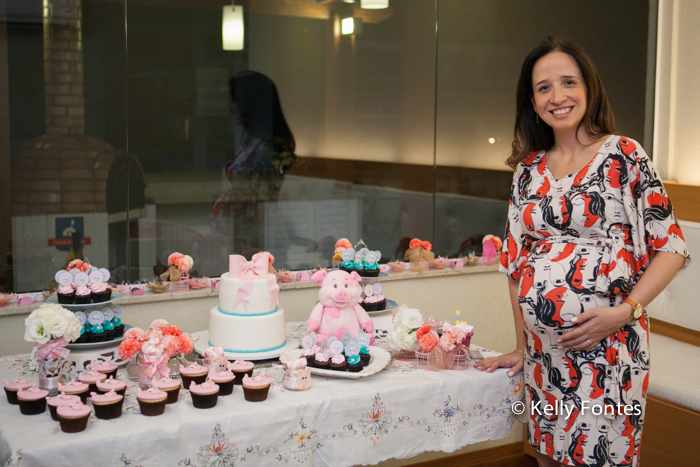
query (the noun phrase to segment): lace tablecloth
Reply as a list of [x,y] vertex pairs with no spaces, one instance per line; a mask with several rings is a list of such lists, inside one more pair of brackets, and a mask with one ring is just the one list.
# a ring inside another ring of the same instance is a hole
[[[97,420],[92,413],[86,431],[73,434],[63,433],[47,411],[41,415],[25,416],[2,396],[0,403],[0,461],[3,466],[76,465],[145,466],[203,466],[207,467],[281,465],[332,466],[371,465],[390,458],[409,458],[427,451],[452,452],[466,445],[509,436],[514,418],[510,405],[522,395],[522,374],[510,379],[502,369],[489,374],[474,370],[433,372],[416,370],[412,360],[393,360],[385,370],[367,378],[344,380],[312,376],[312,388],[298,392],[286,390],[281,384],[282,369],[271,363],[256,364],[256,372],[275,376],[267,401],[257,403],[246,402],[239,385],[230,396],[220,397],[216,408],[205,410],[194,409],[188,390],[182,390],[178,403],[167,406],[164,415],[148,418],[140,414],[135,383],[129,381],[122,416],[112,421]],[[0,357],[0,379],[14,380],[18,375],[30,381],[38,381],[28,355]],[[304,333],[303,323],[288,323],[288,332],[296,337]],[[119,379],[126,380],[125,371],[120,369]]]

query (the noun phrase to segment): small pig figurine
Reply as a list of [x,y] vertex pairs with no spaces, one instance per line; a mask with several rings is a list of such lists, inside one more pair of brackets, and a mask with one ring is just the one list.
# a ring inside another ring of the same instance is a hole
[[340,341],[344,334],[349,332],[352,337],[356,337],[363,328],[373,341],[374,329],[373,322],[367,313],[358,303],[361,293],[361,288],[359,284],[362,278],[355,272],[349,273],[339,270],[328,272],[322,269],[313,274],[311,280],[318,282],[321,288],[319,292],[319,301],[314,308],[307,323],[307,333],[317,332],[317,341],[319,345],[330,336],[336,336]]
[[203,365],[211,372],[223,372],[227,371],[228,360],[224,353],[223,348],[219,347],[210,347],[204,351],[204,360]]
[[309,388],[311,384],[311,369],[306,367],[306,358],[301,358],[287,363],[285,366],[285,373],[283,377],[283,386],[288,389],[295,390],[303,390]]

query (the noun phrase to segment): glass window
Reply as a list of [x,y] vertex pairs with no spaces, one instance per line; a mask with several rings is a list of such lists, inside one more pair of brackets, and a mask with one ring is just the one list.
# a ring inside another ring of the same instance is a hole
[[3,189],[0,225],[0,290],[20,292],[52,288],[54,274],[73,258],[86,257],[94,266],[110,268],[114,283],[150,278],[175,250],[194,257],[194,275],[217,276],[228,269],[227,255],[271,251],[277,268],[298,269],[330,266],[336,241],[343,237],[382,252],[382,262],[401,258],[411,237],[432,241],[436,255],[451,257],[480,249],[483,234],[502,234],[512,173],[503,163],[510,151],[516,82],[522,60],[546,35],[566,35],[584,46],[598,65],[623,134],[645,142],[649,56],[647,48],[652,1],[583,2],[496,0],[390,0],[388,9],[363,9],[360,1],[274,0],[235,1],[243,10],[243,49],[224,51],[222,39],[223,4],[206,1],[5,0],[0,35],[0,95],[0,159]]

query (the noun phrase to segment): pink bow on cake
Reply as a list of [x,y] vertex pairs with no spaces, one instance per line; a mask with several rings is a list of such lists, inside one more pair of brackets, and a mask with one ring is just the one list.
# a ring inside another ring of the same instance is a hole
[[230,255],[229,260],[229,276],[232,278],[239,278],[245,276],[250,276],[254,275],[263,276],[268,273],[269,255],[260,253],[253,256],[252,261],[247,261],[242,255]]

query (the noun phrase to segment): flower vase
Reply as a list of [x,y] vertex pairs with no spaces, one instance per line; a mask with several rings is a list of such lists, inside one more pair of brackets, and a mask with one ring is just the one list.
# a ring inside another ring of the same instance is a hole
[[172,357],[167,364],[170,371],[170,376],[179,376],[180,372],[179,368],[181,364],[183,366],[188,366],[189,362],[183,357],[185,356],[181,354]]
[[130,358],[127,364],[126,371],[127,369],[127,376],[130,381],[138,381],[138,373],[139,369],[138,362],[138,354]]
[[179,280],[172,281],[172,292],[181,292],[189,290],[189,274],[183,273]]
[[38,367],[39,381],[38,388],[46,390],[52,395],[58,394],[58,384],[63,384],[62,375],[62,371],[64,360],[64,358],[58,357],[54,358],[37,359]]

